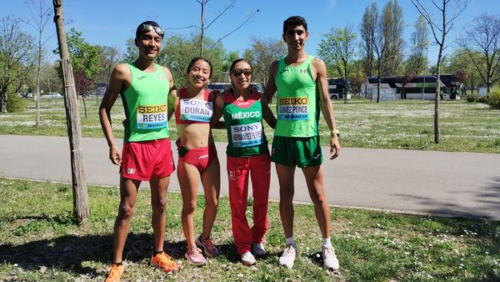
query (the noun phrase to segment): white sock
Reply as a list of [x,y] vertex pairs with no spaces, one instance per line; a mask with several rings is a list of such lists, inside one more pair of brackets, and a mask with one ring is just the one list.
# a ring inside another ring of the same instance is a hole
[[323,238],[322,241],[322,247],[327,247],[332,246],[330,239],[330,237],[326,238]]
[[286,243],[287,247],[289,245],[295,245],[294,239],[292,235],[290,238],[286,238]]

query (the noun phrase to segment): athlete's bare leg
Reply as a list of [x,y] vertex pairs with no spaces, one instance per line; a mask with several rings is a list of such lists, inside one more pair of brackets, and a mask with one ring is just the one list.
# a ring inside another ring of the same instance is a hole
[[137,180],[127,179],[120,176],[120,202],[117,216],[115,220],[114,231],[114,249],[113,262],[122,262],[123,256],[123,252],[127,237],[129,232],[130,226],[130,222],[132,218],[136,201],[138,188],[139,188],[141,181]]
[[201,235],[201,239],[210,238],[211,231],[216,217],[218,205],[218,201],[220,192],[220,165],[217,157],[211,163],[207,169],[202,172],[201,179],[203,185],[205,197],[205,208],[203,216],[203,230]]
[[152,222],[151,222],[154,232],[154,251],[159,252],[164,250],[165,229],[166,225],[166,216],[165,212],[167,203],[167,190],[169,185],[170,177],[166,177],[164,178],[154,178],[150,180],[151,194],[151,203],[153,212],[152,217]]
[[179,161],[177,170],[179,183],[180,185],[183,202],[182,214],[181,215],[183,230],[186,240],[188,249],[196,247],[195,243],[194,224],[194,212],[197,205],[197,201],[198,187],[200,183],[200,174],[197,168],[194,166],[182,161]]
[[327,238],[330,237],[330,211],[326,197],[324,189],[323,180],[323,169],[321,164],[317,166],[302,168],[306,181],[310,197],[314,205],[316,218],[322,234],[323,238]]
[[286,239],[293,236],[293,232],[294,210],[293,206],[294,188],[294,180],[295,166],[291,167],[278,164],[276,164],[276,168],[278,176],[280,189],[280,202],[279,206],[281,219]]

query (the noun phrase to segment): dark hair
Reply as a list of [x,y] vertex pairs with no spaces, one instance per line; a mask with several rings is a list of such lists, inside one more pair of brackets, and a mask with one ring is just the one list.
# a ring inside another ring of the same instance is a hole
[[190,71],[193,66],[196,62],[200,60],[204,61],[209,64],[210,68],[210,72],[209,77],[210,79],[212,76],[212,71],[213,67],[211,61],[208,59],[204,57],[200,56],[201,57],[196,57],[191,60],[188,65],[186,73],[189,74]]
[[293,27],[302,25],[306,31],[308,30],[306,21],[303,17],[299,16],[291,16],[283,22],[283,34],[285,34],[288,27],[293,26]]
[[233,71],[236,64],[240,62],[245,62],[249,64],[251,69],[253,69],[253,68],[252,64],[246,59],[244,58],[240,58],[236,60],[235,60],[230,67],[229,72],[232,73],[232,71]]
[[[138,26],[136,30],[136,39],[139,38],[143,30],[143,25],[151,25],[155,27],[160,27],[159,24],[154,21],[145,21],[138,25]],[[162,38],[163,38],[163,34],[159,34]]]

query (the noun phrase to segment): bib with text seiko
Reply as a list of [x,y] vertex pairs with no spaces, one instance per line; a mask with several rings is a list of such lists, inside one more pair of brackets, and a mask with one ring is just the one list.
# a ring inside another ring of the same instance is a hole
[[167,127],[167,105],[150,105],[148,106],[138,106],[137,111],[137,129],[159,129]]
[[202,100],[192,99],[180,99],[180,119],[183,120],[197,121],[206,122],[210,122],[213,112],[213,102],[206,101]]
[[309,116],[308,109],[308,104],[309,102],[307,97],[287,97],[279,99],[278,110],[278,120],[307,120]]
[[235,125],[231,126],[231,136],[234,147],[247,147],[259,145],[262,143],[262,125],[259,121],[258,123],[254,123],[242,125]]

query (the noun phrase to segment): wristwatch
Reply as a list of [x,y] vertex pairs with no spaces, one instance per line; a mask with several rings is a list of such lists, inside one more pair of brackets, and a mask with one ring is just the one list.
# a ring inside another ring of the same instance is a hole
[[337,129],[333,129],[335,130],[330,130],[330,137],[334,137],[334,133],[335,134],[339,135],[340,133],[341,132]]

